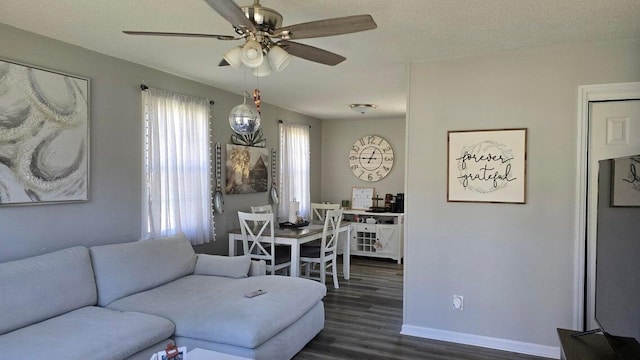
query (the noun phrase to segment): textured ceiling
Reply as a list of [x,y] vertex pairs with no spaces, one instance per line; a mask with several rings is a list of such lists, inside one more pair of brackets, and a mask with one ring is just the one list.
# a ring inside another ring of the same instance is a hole
[[[375,103],[379,107],[364,117],[405,116],[407,63],[476,55],[522,48],[543,47],[623,39],[640,39],[640,0],[262,0],[261,4],[279,11],[284,16],[283,25],[357,14],[371,14],[378,25],[377,29],[360,33],[298,41],[334,52],[347,57],[346,61],[334,67],[323,65],[296,58],[285,71],[258,80],[263,101],[322,119],[337,119],[363,117],[348,108],[349,103]],[[245,89],[253,89],[258,81],[250,74],[217,65],[224,53],[239,42],[188,38],[127,36],[121,30],[209,33],[234,35],[232,27],[202,0],[3,0],[0,12],[0,22],[19,28],[191,79],[239,94]],[[252,0],[236,1],[240,5],[247,5]]]

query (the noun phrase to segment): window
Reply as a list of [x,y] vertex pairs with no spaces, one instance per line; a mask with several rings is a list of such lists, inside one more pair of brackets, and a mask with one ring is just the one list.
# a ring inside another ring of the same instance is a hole
[[289,203],[295,199],[300,205],[300,216],[308,219],[310,202],[310,145],[309,126],[300,124],[287,124],[282,122],[279,124],[280,136],[280,168],[279,166],[280,191],[279,214],[289,214]]
[[207,100],[173,93],[149,87],[143,94],[145,134],[144,159],[143,238],[147,239],[183,233],[194,245],[209,242],[214,236],[211,200],[209,134],[209,108]]

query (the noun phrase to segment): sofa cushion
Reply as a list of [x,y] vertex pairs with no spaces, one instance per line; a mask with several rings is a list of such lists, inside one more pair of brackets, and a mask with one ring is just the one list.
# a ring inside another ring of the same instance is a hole
[[248,276],[251,260],[250,256],[222,256],[216,255],[198,254],[194,274],[199,275],[204,275],[219,276],[235,278],[243,278]]
[[[139,311],[165,317],[176,324],[175,336],[186,337],[250,348],[254,348],[268,340],[295,322],[322,300],[326,293],[326,287],[318,282],[300,278],[268,275],[235,279],[213,276],[191,275],[154,289],[126,297],[110,304],[109,308],[125,311]],[[266,294],[247,299],[244,294],[258,289],[266,290]]]
[[73,247],[66,249],[25,259],[8,262],[0,264],[0,334],[5,333],[79,308],[96,304],[96,287],[88,250],[84,247]]
[[105,306],[117,299],[164,284],[193,272],[196,260],[196,255],[189,241],[182,234],[172,237],[119,244],[96,246],[89,248],[94,269],[98,293],[98,305]]
[[174,330],[174,325],[169,320],[159,317],[140,313],[126,312],[120,312],[98,307],[89,306],[50,319],[0,336],[0,346],[2,357],[8,359],[42,359],[113,360],[122,360],[146,348],[170,337]]

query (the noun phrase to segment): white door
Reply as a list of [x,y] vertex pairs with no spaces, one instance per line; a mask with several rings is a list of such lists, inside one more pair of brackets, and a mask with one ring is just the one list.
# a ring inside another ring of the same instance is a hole
[[590,103],[589,132],[589,148],[587,210],[587,282],[586,329],[593,329],[598,328],[595,318],[595,306],[594,302],[595,296],[595,277],[597,202],[598,161],[600,160],[640,154],[640,100],[627,100],[623,101],[594,102]]

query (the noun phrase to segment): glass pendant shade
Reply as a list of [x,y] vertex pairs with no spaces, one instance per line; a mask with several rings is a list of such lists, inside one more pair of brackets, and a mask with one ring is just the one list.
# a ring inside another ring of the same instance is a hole
[[229,50],[223,57],[223,58],[233,69],[238,70],[241,68],[242,64],[241,58],[241,54],[243,47],[241,46],[236,46]]
[[269,62],[270,61],[263,61],[261,65],[257,67],[252,69],[253,76],[262,77],[270,75],[273,71],[273,70]]
[[261,65],[263,61],[263,57],[262,48],[260,44],[256,41],[251,39],[246,42],[242,49],[240,59],[244,65],[251,68],[255,68]]
[[261,118],[255,107],[245,104],[241,104],[234,107],[229,114],[229,124],[233,131],[241,135],[250,135],[256,132],[259,128],[261,124]]
[[272,46],[268,54],[267,53],[267,58],[273,70],[278,72],[284,70],[289,64],[291,60],[291,56],[283,49],[279,46],[275,45],[276,46]]

